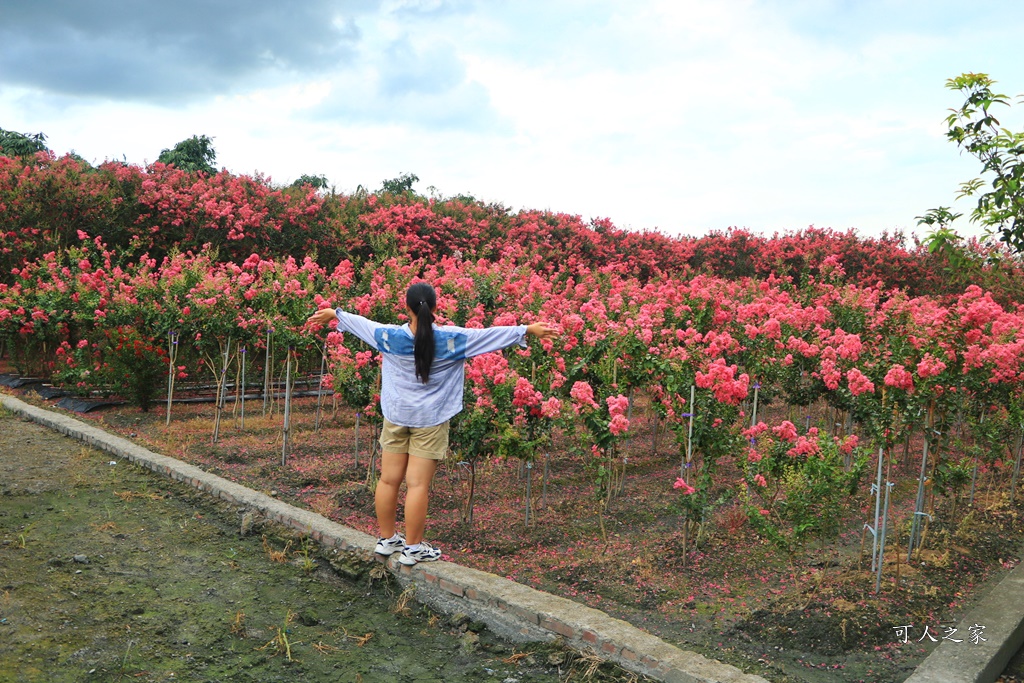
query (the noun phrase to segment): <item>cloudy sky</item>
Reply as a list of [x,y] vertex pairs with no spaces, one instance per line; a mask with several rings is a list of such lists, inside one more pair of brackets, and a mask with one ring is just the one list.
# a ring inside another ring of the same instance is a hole
[[[379,188],[383,180],[414,172],[420,193],[468,194],[515,209],[536,208],[611,219],[619,227],[695,235],[736,226],[769,233],[808,227],[854,228],[864,235],[915,228],[915,217],[941,204],[969,213],[968,201],[953,202],[959,182],[977,176],[978,164],[945,140],[943,118],[962,98],[944,87],[947,78],[969,71],[989,73],[1007,95],[1024,92],[1024,2],[1014,0],[699,0],[344,0],[5,0],[0,6],[0,129],[45,134],[56,153],[74,151],[94,163],[116,158],[143,165],[179,141],[196,134],[213,137],[218,165],[236,173],[261,174],[286,185],[302,174],[323,175],[340,191]],[[1003,123],[1019,131],[1024,120],[1024,102],[1007,111]]]

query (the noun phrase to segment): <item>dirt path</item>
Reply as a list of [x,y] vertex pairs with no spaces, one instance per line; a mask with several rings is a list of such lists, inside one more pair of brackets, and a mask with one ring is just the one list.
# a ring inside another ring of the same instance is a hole
[[[573,666],[577,673],[588,663],[558,649],[531,647],[529,657],[468,621],[439,617],[395,594],[385,578],[345,581],[327,566],[317,550],[281,529],[256,525],[251,534],[241,537],[242,511],[103,454],[9,414],[0,414],[0,682],[51,681],[418,681],[555,681]],[[619,680],[615,673],[594,680]]]

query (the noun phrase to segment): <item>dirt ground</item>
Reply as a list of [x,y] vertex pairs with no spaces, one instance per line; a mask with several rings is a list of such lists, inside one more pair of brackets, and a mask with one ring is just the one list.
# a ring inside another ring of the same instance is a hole
[[[522,524],[527,480],[515,462],[488,459],[479,466],[473,525],[460,521],[467,482],[464,468],[450,458],[439,470],[432,496],[427,538],[438,540],[448,559],[575,600],[628,621],[676,645],[734,665],[776,683],[900,683],[938,644],[920,636],[926,624],[933,634],[958,622],[986,589],[1019,563],[1024,522],[1024,502],[1008,503],[982,480],[976,506],[939,500],[935,522],[928,527],[926,549],[908,566],[905,547],[888,549],[881,590],[876,593],[874,576],[863,564],[862,525],[874,508],[864,482],[846,513],[847,530],[827,543],[811,542],[797,555],[787,556],[759,537],[725,504],[708,537],[684,554],[677,519],[671,513],[671,483],[679,470],[669,445],[653,446],[651,424],[636,414],[637,434],[628,451],[629,469],[604,519],[608,540],[598,537],[591,482],[572,452],[552,450],[549,487],[542,484],[540,463],[532,475],[531,524]],[[170,428],[161,409],[145,413],[130,407],[110,407],[77,416],[111,431],[240,483],[368,533],[375,529],[367,463],[370,432],[364,421],[357,452],[352,413],[327,411],[315,429],[315,400],[293,401],[292,453],[281,467],[281,414],[261,415],[253,404],[243,426],[236,415],[225,415],[218,443],[210,443],[213,409],[209,404],[175,405]],[[893,492],[892,526],[904,539],[914,491],[901,483]],[[1024,677],[1019,656],[1005,677],[1007,683]],[[895,629],[903,624],[914,627],[905,644]]]
[[[63,681],[438,681],[578,681],[596,663],[554,646],[515,647],[498,640],[478,623],[435,615],[400,593],[371,567],[343,568],[357,580],[341,579],[312,545],[282,529],[257,523],[242,537],[242,511],[3,412],[0,416],[0,682]],[[606,666],[592,680],[636,680]]]

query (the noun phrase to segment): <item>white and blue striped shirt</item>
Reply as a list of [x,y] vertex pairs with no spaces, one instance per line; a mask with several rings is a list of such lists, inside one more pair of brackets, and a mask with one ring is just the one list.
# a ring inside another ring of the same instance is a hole
[[393,424],[408,427],[430,427],[444,423],[463,409],[464,365],[468,358],[503,349],[516,344],[525,347],[526,325],[493,327],[481,329],[434,325],[435,354],[428,382],[424,384],[415,376],[414,337],[408,324],[399,326],[378,323],[361,316],[336,309],[339,331],[353,334],[382,353],[381,411],[384,417]]

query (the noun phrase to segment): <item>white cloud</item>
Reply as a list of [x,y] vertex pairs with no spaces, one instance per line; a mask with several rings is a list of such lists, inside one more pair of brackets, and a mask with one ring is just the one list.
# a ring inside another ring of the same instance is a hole
[[162,149],[196,133],[214,136],[219,163],[238,173],[260,171],[284,184],[304,173],[324,174],[342,190],[379,186],[381,181],[409,171],[446,194],[467,193],[516,208],[543,208],[611,219],[618,225],[690,233],[739,225],[768,232],[817,225],[875,234],[896,228],[914,229],[914,217],[934,206],[952,204],[958,183],[976,174],[977,164],[944,139],[943,116],[960,98],[942,87],[945,79],[962,71],[988,71],[1010,92],[1024,91],[1024,68],[1013,41],[1024,29],[1024,5],[1011,1],[980,5],[965,17],[949,0],[875,0],[860,2],[749,0],[641,0],[627,4],[605,0],[522,0],[512,3],[430,0],[385,0],[380,3],[321,4],[281,35],[260,23],[268,55],[300,38],[302,22],[319,15],[346,49],[326,66],[315,54],[284,50],[289,59],[310,58],[312,67],[291,72],[274,66],[266,79],[234,75],[230,65],[215,74],[216,94],[194,96],[190,104],[158,105],[131,100],[110,104],[102,87],[70,97],[46,95],[47,82],[0,85],[0,127],[28,132],[45,131],[56,151],[76,150],[88,159],[124,156],[136,162],[152,161]]

